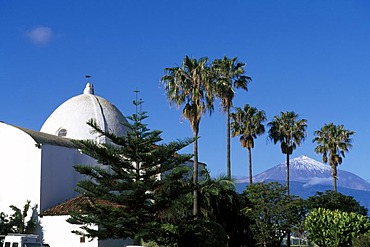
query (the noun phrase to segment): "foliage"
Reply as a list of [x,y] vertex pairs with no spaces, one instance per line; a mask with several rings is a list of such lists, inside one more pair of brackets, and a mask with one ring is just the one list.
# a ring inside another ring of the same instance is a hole
[[283,154],[286,154],[286,161],[287,165],[286,174],[286,184],[288,195],[289,193],[289,157],[293,152],[297,146],[300,146],[306,135],[307,121],[306,119],[299,119],[299,115],[292,111],[290,112],[283,112],[279,115],[274,117],[272,121],[268,123],[269,129],[268,134],[269,138],[275,143],[280,142],[281,146],[281,150]]
[[6,234],[11,232],[11,224],[9,224],[9,219],[7,215],[3,212],[1,212],[0,215],[0,235],[6,235]]
[[200,214],[201,218],[206,220],[215,222],[223,228],[228,237],[229,241],[228,246],[241,246],[239,244],[243,237],[243,224],[245,220],[242,214],[240,214],[241,204],[238,193],[236,191],[234,181],[225,176],[221,176],[217,178],[211,178],[207,170],[205,170],[199,185],[200,187],[199,192]]
[[191,184],[185,182],[184,178],[188,177],[191,171],[184,163],[192,157],[188,155],[180,155],[176,153],[181,149],[190,144],[193,140],[174,141],[167,144],[161,144],[160,131],[150,131],[142,121],[147,117],[144,111],[130,116],[131,123],[126,126],[130,129],[126,136],[116,136],[112,133],[103,131],[92,119],[88,124],[98,133],[110,139],[113,144],[102,144],[96,143],[92,140],[75,141],[82,152],[96,159],[100,163],[96,165],[75,165],[76,171],[86,176],[85,180],[78,182],[77,190],[90,199],[92,203],[81,205],[81,210],[72,214],[67,222],[82,225],[76,233],[85,235],[91,238],[107,239],[130,238],[134,240],[134,244],[140,243],[141,239],[147,241],[168,238],[172,233],[162,225],[172,221],[171,216],[165,213],[177,204],[177,199],[193,190]]
[[308,210],[312,210],[316,208],[323,208],[331,210],[339,210],[343,212],[348,212],[348,213],[352,212],[366,216],[367,216],[368,210],[367,208],[363,206],[351,196],[347,196],[337,192],[328,190],[324,192],[326,193],[321,192],[317,192],[316,195],[310,197],[306,199],[306,206]]
[[252,225],[250,226],[257,243],[264,246],[280,246],[282,240],[286,234],[287,231],[290,230],[293,225],[297,225],[303,220],[305,213],[303,200],[296,196],[288,195],[286,192],[286,188],[277,182],[273,182],[269,183],[256,183],[248,186],[241,196],[245,197],[249,204],[241,211],[253,221]]
[[312,241],[319,246],[335,247],[350,246],[354,238],[358,237],[362,234],[369,232],[370,228],[370,224],[369,220],[365,216],[351,212],[350,213],[344,212],[337,210],[332,211],[332,210],[322,208],[318,208],[311,211],[305,220],[305,228],[308,233],[307,238]]
[[314,136],[313,142],[317,142],[317,146],[314,152],[322,154],[322,159],[324,163],[328,162],[331,167],[334,184],[334,191],[337,191],[337,166],[341,164],[342,160],[345,156],[345,152],[348,152],[352,145],[352,141],[351,136],[355,134],[355,132],[350,130],[345,129],[343,125],[334,125],[333,123],[329,123],[324,125],[321,129],[314,132],[315,138]]
[[370,234],[368,233],[366,234],[361,234],[358,236],[353,238],[352,243],[352,247],[370,247]]
[[156,240],[158,246],[240,246],[245,240],[243,224],[245,219],[240,213],[239,196],[235,190],[235,186],[232,180],[228,179],[227,177],[211,178],[207,170],[203,170],[202,178],[199,182],[199,204],[200,210],[199,219],[193,219],[193,217],[184,217],[191,209],[191,199],[190,194],[186,194],[179,198],[172,208],[166,211],[165,214],[172,219],[172,223],[163,225],[168,231],[166,236]]
[[237,204],[238,196],[233,180],[221,175],[219,178],[211,178],[208,170],[204,170],[202,178],[199,184],[200,199],[201,215],[203,218],[214,219],[229,213],[227,210],[237,207],[236,202]]
[[182,114],[190,123],[193,133],[194,142],[193,151],[194,160],[193,175],[193,183],[195,188],[193,194],[193,214],[198,218],[199,211],[197,186],[198,184],[198,140],[199,128],[201,117],[208,110],[211,115],[213,108],[214,97],[213,86],[213,78],[210,67],[208,63],[208,58],[192,59],[187,56],[183,60],[181,67],[165,68],[165,75],[161,78],[161,82],[164,84],[167,97],[171,105],[175,105],[177,107],[184,106]]
[[27,200],[25,206],[24,204],[23,211],[22,211],[18,208],[16,206],[12,205],[10,207],[14,212],[10,217],[10,221],[12,225],[13,232],[18,233],[33,233],[36,227],[36,223],[34,219],[33,214],[27,222],[26,221],[29,209],[32,209],[32,211],[33,212],[37,211],[36,210],[36,205],[32,208],[30,204],[32,202],[29,200]]
[[215,59],[212,63],[212,69],[215,74],[216,79],[215,92],[217,97],[221,99],[221,105],[226,113],[233,105],[232,101],[234,97],[235,93],[235,89],[241,89],[248,90],[248,84],[252,81],[251,77],[245,75],[245,63],[237,61],[237,57],[232,58],[228,58],[225,56],[221,59]]
[[240,142],[242,147],[248,149],[249,163],[249,183],[252,184],[252,158],[251,149],[254,148],[254,140],[257,136],[261,135],[265,132],[265,128],[262,122],[267,121],[266,116],[264,111],[260,111],[256,108],[249,105],[250,104],[245,104],[243,109],[239,107],[235,108],[236,112],[232,113],[231,116],[232,121],[231,123],[232,137],[240,136]]
[[[36,212],[37,205],[31,208],[31,201],[27,200],[22,210],[17,207],[13,205],[10,205],[10,208],[14,211],[12,212],[14,213],[9,216],[7,215],[3,212],[0,213],[0,235],[5,235],[9,233],[13,233],[30,234],[34,233],[36,226],[36,222],[34,212]],[[30,218],[26,221],[28,215],[28,211],[31,209],[32,210],[32,214]]]
[[217,223],[213,221],[203,220],[194,220],[189,222],[185,222],[179,225],[179,234],[181,237],[178,244],[179,247],[186,247],[190,246],[199,247],[222,247],[227,246],[227,236],[223,228]]
[[[191,211],[191,199],[190,194],[186,194],[179,198],[172,208],[165,212],[167,216],[172,219],[172,223],[165,226],[171,229],[173,240],[161,239],[160,241],[162,245],[169,242],[179,242],[184,241],[189,238],[192,238],[192,243],[196,246],[204,244],[205,240],[211,241],[217,237],[200,238],[196,236],[200,234],[195,231],[200,227],[202,230],[206,221],[206,227],[216,227],[218,230],[217,238],[221,236],[227,236],[228,246],[240,246],[243,241],[245,242],[245,217],[240,214],[241,204],[239,199],[239,195],[236,191],[234,182],[225,176],[217,178],[212,178],[206,168],[203,172],[199,184],[199,204],[200,210],[199,219],[195,220],[191,217],[184,217],[187,212]],[[197,244],[194,242],[198,240],[202,241]],[[200,223],[202,226],[195,226]]]
[[245,75],[245,63],[239,62],[236,57],[232,58],[228,58],[225,56],[221,59],[217,59],[213,61],[212,66],[212,71],[214,75],[215,79],[214,91],[216,95],[221,101],[221,105],[223,110],[226,114],[226,123],[227,131],[226,129],[227,139],[227,177],[231,178],[230,146],[230,109],[233,105],[233,101],[235,93],[235,89],[244,89],[246,92],[248,89],[248,84],[252,79],[248,76]]
[[280,116],[274,116],[274,119],[268,123],[269,129],[268,133],[270,138],[274,143],[281,142],[281,149],[282,153],[287,154],[292,154],[293,150],[298,146],[300,146],[305,137],[306,133],[307,124],[307,120],[303,119],[298,119],[299,115],[294,112],[281,112]]

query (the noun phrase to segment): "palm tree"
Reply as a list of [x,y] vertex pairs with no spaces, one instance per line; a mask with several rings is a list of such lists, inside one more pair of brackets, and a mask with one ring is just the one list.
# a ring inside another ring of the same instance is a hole
[[211,115],[213,107],[214,96],[212,86],[212,79],[208,63],[208,58],[192,59],[187,56],[183,60],[181,67],[165,68],[165,75],[161,78],[161,82],[164,84],[167,97],[170,102],[170,105],[174,105],[177,107],[184,105],[182,113],[185,118],[189,121],[193,132],[194,142],[193,150],[194,154],[194,160],[193,183],[195,187],[193,195],[193,215],[197,218],[199,213],[198,198],[198,192],[197,188],[198,184],[198,136],[201,117],[208,110]]
[[269,129],[268,133],[269,139],[273,141],[274,143],[281,142],[281,150],[283,154],[286,154],[286,161],[287,165],[286,170],[286,180],[287,194],[290,195],[289,186],[289,157],[293,152],[296,147],[301,145],[306,136],[307,120],[305,119],[299,119],[299,115],[292,111],[290,112],[283,112],[278,116],[274,116],[273,120],[268,123]]
[[[35,214],[37,207],[38,206],[31,207],[31,201],[27,199],[26,203],[23,208],[23,211],[17,207],[13,205],[9,206],[14,212],[10,217],[9,222],[10,227],[11,225],[12,232],[17,233],[25,234],[29,234],[33,233],[36,228]],[[32,214],[29,220],[26,223],[26,219],[28,215],[28,211],[32,208]]]
[[247,86],[251,79],[249,76],[244,75],[245,71],[244,67],[246,63],[238,62],[236,57],[229,59],[225,55],[223,59],[217,59],[213,61],[212,68],[216,77],[215,93],[217,97],[221,99],[221,103],[223,110],[226,114],[226,121],[227,155],[227,176],[231,179],[230,144],[230,109],[233,105],[233,100],[235,93],[235,89],[241,89],[248,90]]
[[239,226],[240,218],[241,202],[235,186],[235,181],[234,181],[226,176],[221,176],[217,178],[211,178],[210,173],[205,169],[202,173],[202,179],[200,182],[199,196],[200,212],[204,219],[215,222],[220,225],[227,234],[228,238],[229,244],[223,246],[233,246],[232,242],[236,241],[237,235],[240,230]]
[[245,104],[244,108],[237,107],[235,108],[236,112],[231,113],[231,131],[233,137],[240,136],[240,142],[242,147],[248,149],[249,167],[249,183],[252,184],[252,156],[251,149],[254,148],[254,139],[261,135],[265,132],[265,128],[262,122],[267,121],[266,116],[264,111],[260,111],[256,108],[249,105],[250,104]]
[[314,136],[313,142],[316,142],[318,144],[314,152],[322,154],[323,162],[327,163],[329,157],[329,163],[331,167],[334,184],[334,191],[337,192],[337,166],[342,163],[342,157],[345,158],[345,152],[348,152],[352,146],[351,142],[352,142],[351,136],[356,132],[345,129],[343,125],[334,125],[333,123],[329,123],[324,125],[321,129],[314,132],[315,138]]
[[231,210],[231,205],[237,202],[237,194],[235,185],[235,181],[225,176],[221,176],[217,178],[212,178],[209,172],[206,168],[202,173],[202,179],[199,184],[199,196],[200,212],[204,217],[209,219],[216,220],[219,218],[225,217],[226,209]]

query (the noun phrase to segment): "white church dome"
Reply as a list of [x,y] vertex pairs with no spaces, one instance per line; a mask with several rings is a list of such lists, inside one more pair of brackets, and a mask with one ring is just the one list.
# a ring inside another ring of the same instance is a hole
[[104,139],[100,139],[98,135],[91,133],[92,128],[87,124],[87,120],[94,119],[103,130],[113,132],[115,135],[120,136],[125,135],[128,129],[123,123],[127,123],[126,119],[120,111],[112,104],[103,98],[98,96],[94,95],[94,89],[92,84],[88,83],[87,84],[83,94],[70,98],[58,107],[48,118],[43,125],[40,131],[45,133],[75,139],[89,139],[96,140],[101,143],[106,141]]

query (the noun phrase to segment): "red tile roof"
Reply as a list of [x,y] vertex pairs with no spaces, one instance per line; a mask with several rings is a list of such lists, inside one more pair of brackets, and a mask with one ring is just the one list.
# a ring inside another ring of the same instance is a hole
[[81,210],[81,204],[89,204],[93,205],[95,204],[106,205],[110,205],[113,207],[122,207],[122,205],[117,204],[104,200],[100,199],[96,199],[94,200],[86,196],[81,195],[76,197],[59,204],[40,213],[40,216],[55,216],[68,215],[72,212],[75,212]]

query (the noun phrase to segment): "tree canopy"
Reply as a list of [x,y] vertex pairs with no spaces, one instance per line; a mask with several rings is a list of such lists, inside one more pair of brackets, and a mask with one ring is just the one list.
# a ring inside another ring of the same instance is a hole
[[[14,205],[10,205],[10,207],[13,211],[12,215],[8,215],[3,212],[0,212],[0,235],[5,235],[9,233],[31,234],[35,233],[36,225],[35,213],[37,209],[37,205],[31,207],[31,201],[27,200],[25,204],[22,209],[21,209]],[[28,214],[31,209],[32,213],[27,221]]]
[[333,211],[335,210],[339,210],[343,212],[352,212],[367,216],[368,210],[367,208],[363,206],[351,196],[344,195],[338,192],[328,190],[324,192],[317,192],[316,195],[306,198],[306,205],[308,210],[312,210],[316,208],[323,208],[328,209]]
[[337,166],[341,164],[342,160],[345,156],[345,152],[348,152],[352,145],[352,140],[351,136],[355,134],[355,132],[350,130],[345,129],[343,125],[334,125],[333,123],[329,123],[324,125],[321,129],[314,132],[315,137],[312,141],[317,143],[315,150],[316,153],[322,154],[322,159],[324,163],[329,163],[331,167],[333,180],[334,184],[334,191],[337,191]]
[[289,157],[297,147],[301,145],[306,136],[307,120],[305,119],[299,119],[299,115],[292,111],[288,112],[281,112],[281,114],[274,117],[272,121],[268,123],[269,129],[268,134],[269,138],[275,143],[280,142],[281,152],[286,155],[286,162],[287,166],[286,173],[286,182],[287,192],[289,195]]
[[172,234],[170,230],[162,225],[172,221],[171,216],[165,213],[176,205],[177,199],[193,190],[191,184],[184,182],[191,173],[191,169],[184,164],[191,158],[191,155],[181,155],[176,152],[192,143],[193,139],[188,139],[170,142],[169,144],[162,144],[159,130],[150,131],[142,121],[147,117],[145,112],[139,112],[129,117],[130,122],[127,126],[129,130],[126,136],[116,136],[112,133],[103,131],[92,119],[88,123],[94,131],[108,138],[113,143],[109,144],[99,144],[92,140],[75,141],[82,152],[98,160],[99,165],[75,165],[76,171],[86,176],[84,180],[78,182],[77,189],[81,194],[90,198],[93,203],[81,205],[81,210],[72,214],[68,222],[82,225],[76,233],[85,235],[90,238],[109,239],[130,238],[134,240],[134,244],[139,244],[141,240],[153,240],[163,239]]
[[210,66],[208,63],[208,58],[204,57],[199,59],[193,59],[186,56],[183,60],[181,67],[165,68],[165,74],[161,79],[161,81],[164,85],[167,97],[170,102],[170,105],[174,105],[177,107],[184,106],[182,114],[189,122],[192,128],[194,141],[193,152],[194,159],[193,178],[194,189],[193,196],[193,213],[196,218],[199,214],[198,195],[197,187],[198,185],[198,137],[201,118],[207,111],[211,114],[213,111],[214,96],[213,85],[212,83],[214,78],[211,72]]
[[265,131],[265,127],[262,123],[267,120],[266,116],[264,111],[260,111],[255,107],[250,106],[249,104],[245,104],[243,108],[237,107],[235,108],[235,112],[231,113],[231,117],[232,121],[231,123],[232,137],[240,136],[240,143],[242,147],[248,149],[249,167],[249,183],[252,184],[252,156],[251,149],[254,148],[254,140],[257,136],[262,135]]
[[226,140],[227,146],[226,150],[227,162],[227,170],[226,174],[231,179],[230,137],[230,110],[233,105],[233,101],[235,93],[235,89],[243,89],[248,92],[248,84],[252,81],[251,77],[245,75],[245,63],[239,62],[236,57],[232,58],[228,58],[225,56],[221,59],[215,59],[212,63],[212,71],[215,77],[214,90],[215,95],[221,100],[221,105],[223,110],[226,114]]
[[304,218],[305,213],[303,200],[296,196],[288,195],[286,192],[286,188],[277,182],[273,182],[269,183],[255,183],[247,187],[243,194],[248,203],[246,207],[241,211],[252,220],[251,228],[254,237],[258,245],[265,246],[280,246],[283,239],[293,225],[298,225]]

